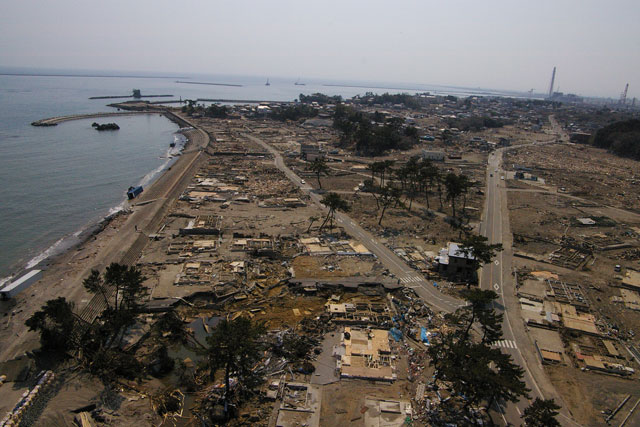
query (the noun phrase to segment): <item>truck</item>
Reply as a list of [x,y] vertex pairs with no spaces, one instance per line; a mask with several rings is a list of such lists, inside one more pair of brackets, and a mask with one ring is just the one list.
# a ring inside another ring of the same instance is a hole
[[134,186],[136,187],[130,186],[127,192],[127,196],[129,200],[133,199],[143,192],[143,187],[141,186]]
[[42,278],[42,270],[31,270],[16,280],[7,285],[0,290],[0,299],[7,300],[16,296],[20,292],[32,285],[34,283]]

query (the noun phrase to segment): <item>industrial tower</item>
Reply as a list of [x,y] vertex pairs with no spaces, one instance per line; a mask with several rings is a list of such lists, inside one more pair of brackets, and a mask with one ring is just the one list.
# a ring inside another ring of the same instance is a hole
[[625,87],[625,88],[621,94],[619,103],[622,105],[625,105],[626,103],[627,94],[629,85],[628,82]]
[[554,66],[552,74],[550,86],[548,96],[550,99],[553,95],[553,92],[555,79],[556,71],[556,67]]

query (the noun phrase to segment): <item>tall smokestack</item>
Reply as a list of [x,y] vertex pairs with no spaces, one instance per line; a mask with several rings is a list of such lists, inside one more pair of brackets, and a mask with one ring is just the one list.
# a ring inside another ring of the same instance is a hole
[[551,80],[548,97],[551,98],[553,95],[554,86],[556,71],[556,67],[554,66],[552,74]]

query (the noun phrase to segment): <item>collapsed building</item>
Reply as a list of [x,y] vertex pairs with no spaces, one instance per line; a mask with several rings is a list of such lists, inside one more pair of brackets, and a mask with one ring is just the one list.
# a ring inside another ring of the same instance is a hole
[[395,357],[392,353],[390,345],[389,331],[379,329],[361,329],[346,326],[342,335],[342,342],[334,348],[334,355],[337,359],[337,368],[341,378],[356,378],[383,381],[393,381],[397,379],[395,361]]

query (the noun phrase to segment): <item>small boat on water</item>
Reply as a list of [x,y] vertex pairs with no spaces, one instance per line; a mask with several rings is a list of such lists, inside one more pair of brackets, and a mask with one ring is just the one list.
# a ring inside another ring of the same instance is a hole
[[175,144],[177,143],[173,142],[171,144],[170,142],[170,147],[173,148],[177,145]]
[[300,79],[298,77],[298,79],[294,84],[294,85],[299,86],[304,86],[307,84],[303,83],[300,83]]
[[270,86],[269,80],[267,77],[267,80],[265,84],[265,86]]

